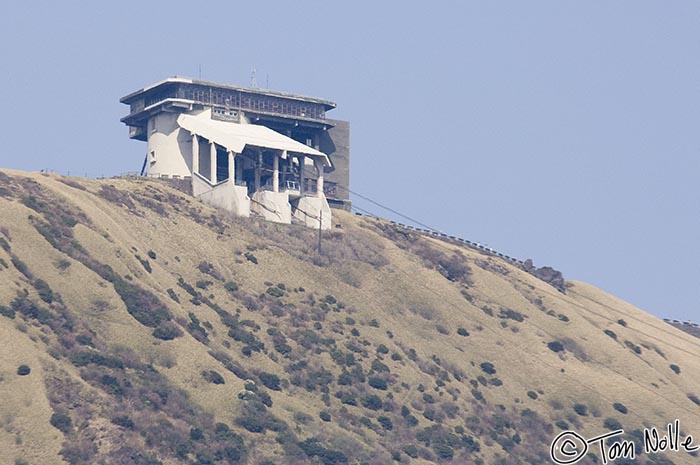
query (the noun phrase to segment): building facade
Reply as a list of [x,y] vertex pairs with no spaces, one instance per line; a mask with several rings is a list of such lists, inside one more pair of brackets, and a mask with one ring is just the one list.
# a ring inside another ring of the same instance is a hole
[[242,216],[248,216],[253,212],[273,221],[290,223],[293,217],[312,227],[331,227],[331,207],[349,209],[349,122],[326,118],[326,112],[336,107],[335,103],[321,99],[252,88],[246,88],[184,78],[169,78],[123,97],[120,101],[130,106],[130,114],[120,120],[128,126],[130,138],[147,142],[147,150],[141,174],[148,176],[191,180],[193,195],[208,203],[224,208]]

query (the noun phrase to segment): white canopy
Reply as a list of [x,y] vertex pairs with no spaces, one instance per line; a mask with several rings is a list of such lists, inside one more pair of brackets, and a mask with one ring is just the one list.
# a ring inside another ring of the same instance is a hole
[[242,124],[220,121],[193,115],[181,114],[177,120],[179,126],[193,134],[203,137],[236,153],[241,153],[247,144],[255,147],[287,151],[313,157],[322,158],[325,165],[331,166],[327,155],[264,126],[251,124]]

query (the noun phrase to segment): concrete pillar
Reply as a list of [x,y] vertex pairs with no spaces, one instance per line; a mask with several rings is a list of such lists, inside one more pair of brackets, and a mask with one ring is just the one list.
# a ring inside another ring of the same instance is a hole
[[313,146],[315,150],[320,150],[319,148],[320,146],[319,141],[319,137],[318,133],[315,133],[313,136]]
[[321,197],[323,193],[324,187],[324,168],[323,163],[319,160],[314,160],[315,167],[318,173],[317,182],[317,197]]
[[305,175],[304,171],[305,167],[305,157],[306,156],[302,155],[298,157],[300,167],[299,170],[299,177],[300,175],[299,185],[300,195],[303,195],[304,191],[304,179]]
[[235,163],[235,170],[234,172],[235,176],[235,180],[238,184],[242,181],[243,163],[243,158],[241,155],[239,163]]
[[263,159],[262,149],[258,149],[257,154],[258,154],[257,161],[255,167],[254,189],[257,193],[260,189],[260,181],[261,171]]
[[279,155],[275,152],[273,155],[273,177],[272,181],[273,185],[273,192],[279,192]]
[[227,151],[228,157],[228,180],[230,184],[234,184],[235,185],[235,154],[230,150]]
[[215,143],[210,141],[210,180],[213,185],[217,182],[217,167],[216,160],[217,162],[216,151],[216,147]]
[[197,135],[193,133],[192,138],[192,173],[199,173],[199,141]]

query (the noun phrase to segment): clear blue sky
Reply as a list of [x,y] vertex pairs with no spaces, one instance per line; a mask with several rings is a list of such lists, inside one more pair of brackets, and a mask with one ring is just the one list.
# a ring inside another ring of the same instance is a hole
[[[241,85],[250,84],[250,69],[256,67],[259,86],[331,99],[339,104],[328,116],[351,121],[351,188],[439,229],[490,245],[509,254],[562,270],[567,278],[588,281],[661,317],[700,320],[700,214],[700,61],[700,4],[697,0],[657,1],[524,1],[360,2],[300,1],[230,2],[75,2],[9,2],[2,10],[0,40],[3,143],[0,152],[0,167],[28,170],[51,169],[75,174],[112,175],[140,169],[146,144],[129,140],[120,119],[128,110],[117,101],[121,96],[165,77],[180,75],[205,79]],[[371,205],[355,198],[357,206],[383,213]]]

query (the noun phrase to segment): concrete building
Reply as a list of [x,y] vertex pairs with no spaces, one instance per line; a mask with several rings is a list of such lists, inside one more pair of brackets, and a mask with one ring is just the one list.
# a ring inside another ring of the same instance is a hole
[[130,106],[130,114],[120,120],[129,127],[129,138],[148,142],[142,173],[147,176],[191,180],[192,195],[208,203],[228,210],[240,216],[249,216],[252,212],[272,221],[290,223],[295,218],[311,227],[329,228],[331,223],[331,207],[349,209],[349,122],[327,119],[326,112],[336,107],[335,103],[321,99],[252,88],[247,88],[177,77],[166,79],[125,96],[119,101]]

